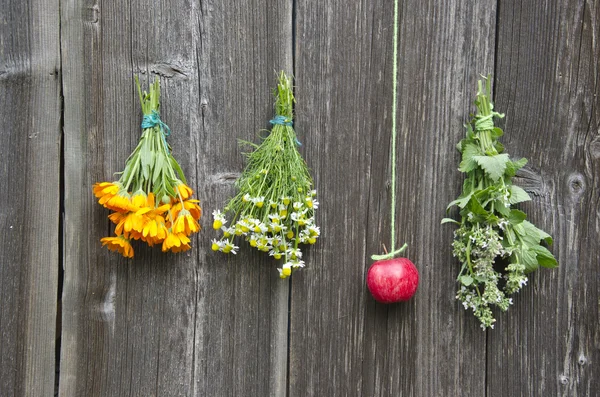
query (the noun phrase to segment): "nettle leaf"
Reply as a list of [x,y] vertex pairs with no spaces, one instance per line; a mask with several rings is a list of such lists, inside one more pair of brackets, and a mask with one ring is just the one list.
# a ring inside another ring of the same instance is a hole
[[539,267],[536,252],[532,250],[527,246],[520,250],[520,256],[521,262],[525,267],[525,272],[528,273],[537,270]]
[[508,154],[498,154],[493,156],[474,156],[473,158],[486,173],[494,182],[499,180],[503,176],[507,166],[507,164],[510,160]]
[[473,196],[472,196],[469,201],[466,207],[461,212],[461,216],[466,216],[469,212],[473,214],[473,219],[470,219],[471,222],[482,222],[486,220],[490,214],[486,211],[478,200]]
[[506,168],[505,175],[508,177],[514,177],[519,169],[520,169],[525,166],[528,162],[526,158],[521,158],[521,159],[514,161],[509,161]]
[[471,191],[471,182],[467,179],[466,179],[463,184],[463,188],[462,193],[458,198],[449,203],[446,210],[448,211],[452,206],[456,205],[461,209],[465,207],[473,194],[473,191]]
[[497,141],[494,145],[494,147],[498,153],[503,153],[505,151],[505,147],[504,146],[501,142]]
[[515,209],[511,209],[508,217],[508,221],[514,226],[519,224],[523,222],[526,218],[526,214],[522,211]]
[[546,248],[540,245],[535,245],[531,249],[536,255],[537,260],[540,266],[548,268],[554,268],[558,266],[558,263],[553,254]]
[[451,218],[443,218],[441,222],[441,224],[450,223],[454,223],[458,225],[461,223]]
[[505,205],[503,201],[501,200],[497,200],[495,201],[494,202],[494,207],[496,211],[504,217],[508,217],[510,216],[510,212],[511,210],[507,207]]
[[529,195],[525,190],[518,186],[514,185],[513,185],[509,187],[510,194],[509,199],[509,203],[512,204],[516,204],[522,202],[529,201],[532,199]]
[[459,166],[459,170],[463,172],[469,172],[473,170],[477,167],[477,163],[473,157],[482,155],[482,152],[478,145],[472,143],[468,143],[463,147],[462,154],[462,160]]
[[539,234],[541,240],[542,240],[548,244],[548,245],[552,245],[553,243],[553,238],[547,233],[540,229],[536,228]]
[[490,132],[492,137],[497,139],[498,138],[502,137],[504,134],[502,129],[498,127],[494,127]]
[[527,221],[524,221],[514,226],[514,231],[525,244],[533,246],[534,245],[538,245],[541,239],[537,228]]
[[459,280],[464,286],[469,286],[473,283],[474,279],[469,275],[464,275],[460,277]]

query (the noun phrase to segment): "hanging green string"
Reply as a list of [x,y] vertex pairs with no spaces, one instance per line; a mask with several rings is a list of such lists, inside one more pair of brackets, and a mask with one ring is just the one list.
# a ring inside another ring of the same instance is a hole
[[394,17],[393,40],[393,92],[392,115],[392,157],[391,161],[392,167],[391,196],[391,241],[390,252],[384,255],[373,255],[370,257],[374,260],[379,260],[390,259],[402,253],[408,246],[405,244],[398,250],[395,249],[395,219],[396,197],[396,152],[397,130],[396,124],[397,104],[397,87],[398,53],[397,55],[398,39],[399,12],[398,0],[394,0]]

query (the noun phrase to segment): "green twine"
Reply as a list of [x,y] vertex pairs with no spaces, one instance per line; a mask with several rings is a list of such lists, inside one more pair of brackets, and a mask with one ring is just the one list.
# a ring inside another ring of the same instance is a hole
[[398,44],[398,38],[399,12],[398,0],[394,0],[394,18],[393,41],[393,92],[392,115],[392,170],[391,193],[391,243],[390,252],[384,255],[373,255],[370,257],[374,260],[379,260],[390,259],[402,253],[409,245],[405,244],[398,250],[395,249],[395,218],[396,196],[396,152],[397,130],[396,124],[397,104],[397,86],[398,54],[397,50]]
[[477,115],[475,122],[475,131],[485,131],[494,129],[493,117],[503,118],[505,115],[500,113],[493,111],[488,115],[484,116]]

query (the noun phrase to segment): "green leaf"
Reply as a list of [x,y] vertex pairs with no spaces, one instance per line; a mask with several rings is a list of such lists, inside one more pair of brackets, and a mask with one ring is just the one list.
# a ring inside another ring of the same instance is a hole
[[163,173],[164,162],[164,156],[162,153],[158,153],[156,157],[156,159],[154,167],[152,179],[152,183],[155,184],[159,181],[162,173]]
[[490,215],[490,213],[484,209],[480,202],[479,202],[473,195],[464,209],[462,209],[460,213],[462,217],[467,217],[470,212],[474,216],[468,220],[472,223],[483,222],[487,221],[487,220]]
[[494,127],[491,131],[491,136],[496,139],[501,137],[504,135],[503,130],[498,127]]
[[552,245],[553,243],[553,239],[549,234],[538,228],[535,229],[537,229],[541,240],[545,241],[548,245]]
[[461,209],[465,207],[468,203],[473,193],[472,192],[465,196],[463,197],[462,195],[454,201],[450,202],[447,208],[448,211],[452,206],[456,205]]
[[443,218],[441,222],[441,224],[450,223],[454,223],[458,225],[461,223],[451,218]]
[[503,175],[506,169],[509,158],[508,154],[499,154],[492,156],[473,156],[474,161],[475,160],[494,182],[499,180]]
[[512,204],[516,204],[522,202],[529,201],[532,199],[529,195],[525,190],[520,187],[515,185],[511,185],[509,188],[510,194],[509,199],[509,203]]
[[537,260],[540,266],[548,268],[554,268],[558,266],[558,263],[553,254],[546,248],[542,246],[538,245],[531,248],[531,249],[536,255]]
[[471,183],[469,179],[466,179],[463,184],[463,189],[461,195],[455,200],[449,203],[446,210],[448,211],[452,206],[456,205],[461,209],[465,207],[470,199],[473,193],[471,190]]
[[515,161],[510,161],[507,163],[507,167],[505,173],[505,175],[509,177],[513,177],[516,175],[517,171],[523,167],[527,164],[527,159],[523,158],[520,159]]
[[481,149],[476,145],[471,143],[467,143],[464,147],[462,151],[462,160],[459,166],[459,170],[463,172],[469,172],[473,170],[477,167],[477,163],[473,158],[482,154]]
[[506,217],[510,216],[510,209],[506,207],[503,201],[499,200],[495,200],[494,203],[494,207],[496,211],[504,217]]
[[514,226],[519,224],[523,222],[526,218],[526,214],[522,211],[515,209],[511,209],[508,217],[508,221]]
[[529,247],[525,247],[520,251],[521,257],[521,262],[525,267],[525,272],[528,273],[537,270],[539,267],[537,257],[535,251],[529,249]]
[[501,142],[498,141],[494,143],[494,147],[498,153],[503,153],[505,151],[505,147],[504,146]]
[[469,286],[473,283],[474,279],[469,275],[464,275],[460,277],[459,280],[464,286]]
[[173,156],[169,156],[169,159],[173,168],[177,173],[179,177],[179,178],[183,183],[187,185],[187,182],[183,172],[180,166]]

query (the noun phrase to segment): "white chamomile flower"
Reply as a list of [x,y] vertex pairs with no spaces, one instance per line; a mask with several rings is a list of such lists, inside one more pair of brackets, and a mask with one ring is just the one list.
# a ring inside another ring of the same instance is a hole
[[227,253],[237,254],[237,249],[238,251],[239,247],[234,245],[232,242],[227,241],[225,244],[225,245],[222,250],[222,252]]
[[286,251],[286,254],[293,259],[298,259],[302,258],[302,253],[300,249],[298,248],[291,248]]
[[280,276],[282,279],[286,278],[290,276],[292,272],[291,265],[288,264],[290,263],[287,263],[283,265],[282,268],[278,269]]
[[299,202],[294,202],[293,205],[293,207],[295,211],[299,211],[303,206],[303,203]]
[[252,201],[258,208],[262,208],[264,204],[265,197],[263,196],[258,196],[260,197],[256,197],[252,198]]
[[268,216],[272,223],[279,223],[281,220],[281,216],[278,214],[269,214]]
[[214,251],[222,251],[225,246],[226,243],[224,241],[220,241],[215,239],[212,239],[211,249]]
[[249,193],[246,193],[242,198],[242,199],[244,202],[248,202],[252,201],[252,198]]
[[281,252],[274,250],[270,250],[269,253],[269,255],[274,257],[274,259],[281,259],[282,255]]
[[222,226],[221,229],[223,233],[224,237],[229,237],[235,234],[235,228],[231,227],[228,227]]
[[312,225],[308,227],[308,231],[311,237],[312,236],[320,236],[320,227]]
[[227,221],[224,214],[219,210],[214,210],[212,213],[214,220],[213,225],[213,229],[217,230],[221,229],[221,228]]
[[290,263],[292,268],[296,269],[298,268],[302,268],[305,266],[305,262],[301,260],[293,260],[288,263]]

